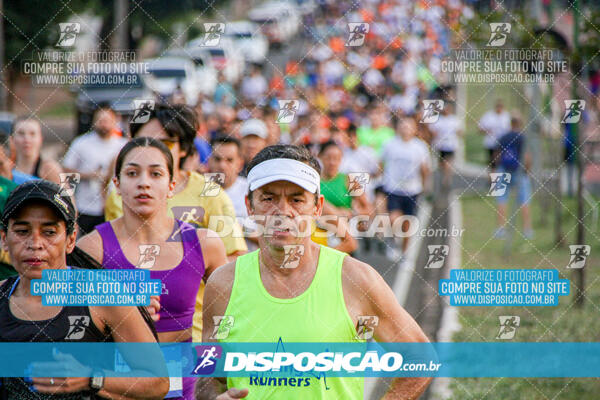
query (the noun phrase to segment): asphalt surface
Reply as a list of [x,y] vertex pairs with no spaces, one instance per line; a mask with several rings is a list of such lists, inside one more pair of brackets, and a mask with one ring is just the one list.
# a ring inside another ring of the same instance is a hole
[[[369,252],[361,251],[355,256],[374,267],[391,287],[396,290],[395,294],[399,298],[403,296],[406,300],[404,307],[407,311],[416,321],[431,341],[437,341],[437,336],[440,326],[443,309],[443,300],[438,294],[438,281],[445,277],[446,271],[450,267],[447,263],[447,257],[442,268],[425,268],[429,258],[428,245],[448,245],[449,237],[445,236],[424,236],[420,244],[418,253],[413,265],[394,263],[385,256],[385,252],[373,247]],[[449,228],[448,202],[449,194],[447,190],[431,198],[432,209],[429,223],[421,228]],[[406,295],[399,293],[394,285],[400,268],[414,268],[412,278]],[[372,393],[365,393],[365,398],[369,400],[381,399],[389,387],[392,378],[378,378]],[[428,389],[420,398],[427,400],[430,395]]]

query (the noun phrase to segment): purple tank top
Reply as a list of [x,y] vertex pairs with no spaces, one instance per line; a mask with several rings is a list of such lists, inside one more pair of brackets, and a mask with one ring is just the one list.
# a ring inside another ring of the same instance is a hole
[[[166,270],[150,270],[151,279],[160,279],[162,283],[162,293],[160,297],[161,308],[159,312],[160,318],[155,324],[157,332],[183,330],[192,327],[196,299],[200,284],[205,272],[205,266],[200,244],[194,227],[182,221],[176,220],[179,230],[184,252],[182,260],[179,265],[172,269]],[[137,269],[134,265],[129,262],[123,253],[110,222],[106,222],[95,227],[103,240],[103,267],[109,269]]]

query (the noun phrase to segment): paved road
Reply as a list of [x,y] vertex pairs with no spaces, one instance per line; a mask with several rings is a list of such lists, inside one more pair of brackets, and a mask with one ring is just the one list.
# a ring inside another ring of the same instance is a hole
[[[433,269],[429,268],[424,268],[429,258],[428,245],[448,245],[449,237],[445,236],[424,236],[420,244],[419,249],[413,265],[398,265],[385,257],[385,253],[372,248],[370,252],[361,251],[356,257],[373,266],[382,276],[390,286],[396,290],[395,296],[407,298],[404,306],[407,311],[419,324],[431,341],[437,341],[437,335],[440,325],[443,308],[442,298],[437,293],[439,279],[445,278],[446,270],[449,266],[445,263],[442,268]],[[448,201],[449,195],[447,191],[433,198],[431,214],[428,225],[421,228],[449,228]],[[399,293],[396,279],[400,268],[415,268],[406,294]],[[379,378],[375,384],[375,388],[368,399],[372,400],[379,399],[384,395],[392,379],[386,378]],[[429,390],[420,398],[427,400],[430,395]]]

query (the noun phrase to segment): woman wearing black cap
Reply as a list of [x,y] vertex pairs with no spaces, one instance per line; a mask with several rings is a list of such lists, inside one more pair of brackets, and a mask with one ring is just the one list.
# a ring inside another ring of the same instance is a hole
[[[133,307],[87,306],[43,306],[41,297],[30,294],[31,279],[41,279],[43,269],[66,269],[66,255],[74,250],[76,240],[75,221],[75,210],[70,198],[61,195],[59,185],[46,181],[32,181],[19,186],[9,196],[1,219],[2,225],[1,235],[3,248],[9,252],[12,263],[19,275],[0,282],[0,342],[67,342],[71,341],[92,342],[155,342],[152,332],[139,312]],[[107,374],[102,370],[95,370],[92,377],[33,378],[31,386],[20,378],[3,378],[2,390],[8,399],[73,399],[96,398],[160,399],[168,392],[168,378],[127,378],[103,377]],[[70,334],[73,318],[86,321],[77,335]],[[136,361],[127,359],[132,370],[143,369],[144,365],[136,365]]]

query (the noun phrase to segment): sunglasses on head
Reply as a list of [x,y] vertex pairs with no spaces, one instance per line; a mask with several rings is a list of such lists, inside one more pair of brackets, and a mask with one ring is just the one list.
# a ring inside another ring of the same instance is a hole
[[170,150],[172,150],[176,143],[180,142],[176,139],[170,138],[161,138],[163,139],[158,139]]

